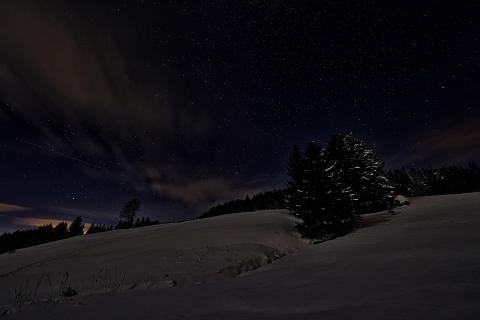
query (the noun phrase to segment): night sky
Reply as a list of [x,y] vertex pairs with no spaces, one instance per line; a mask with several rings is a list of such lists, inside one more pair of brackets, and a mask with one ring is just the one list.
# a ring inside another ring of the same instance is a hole
[[387,168],[416,165],[427,166],[480,161],[480,52],[479,1],[192,1],[35,1],[1,0],[0,5],[0,232],[81,215],[87,222],[114,223],[123,204],[131,197],[139,197],[142,203],[140,214],[163,220],[177,220],[196,216],[212,204],[285,185],[287,154],[294,145],[313,141],[325,142],[332,133],[349,130],[374,145]]

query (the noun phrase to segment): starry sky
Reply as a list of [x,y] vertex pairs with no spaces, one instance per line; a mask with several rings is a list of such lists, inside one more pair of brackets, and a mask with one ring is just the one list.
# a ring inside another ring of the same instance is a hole
[[285,186],[287,154],[295,144],[327,140],[332,133],[350,131],[373,144],[387,168],[407,166],[434,166],[480,160],[480,34],[478,1],[378,1],[374,0],[296,1],[65,1],[3,0],[0,7],[0,232],[83,215],[86,222],[114,223],[123,204],[131,197],[139,197],[142,203],[140,214],[163,220],[177,220],[196,216],[213,204],[261,191]]

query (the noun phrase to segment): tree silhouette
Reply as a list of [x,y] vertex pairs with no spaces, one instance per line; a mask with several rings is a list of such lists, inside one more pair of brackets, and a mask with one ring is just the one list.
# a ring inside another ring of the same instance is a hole
[[67,238],[69,235],[68,226],[67,222],[59,222],[53,229],[53,236],[55,240],[58,240]]
[[113,227],[111,226],[105,226],[103,223],[102,225],[98,224],[92,223],[86,233],[89,234],[104,232],[113,230]]
[[[22,230],[18,230],[14,232],[0,235],[0,254],[7,252],[13,252],[17,249],[33,246],[53,241],[60,240],[83,234],[84,226],[81,217],[78,217],[68,226],[67,222],[61,222],[54,227],[50,224],[37,227],[36,229]],[[113,226],[106,227],[105,225],[92,224],[87,233],[101,232],[113,230]]]
[[285,200],[286,190],[278,190],[274,189],[274,190],[256,194],[251,197],[247,196],[243,199],[239,199],[230,201],[214,206],[199,216],[198,218],[206,218],[220,215],[243,212],[272,209],[286,209],[286,204]]
[[129,227],[133,227],[133,224],[135,216],[137,211],[140,207],[140,201],[138,198],[134,198],[130,200],[129,200],[122,209],[120,213],[120,218],[125,220],[125,221],[128,226]]
[[69,229],[69,236],[74,236],[81,235],[83,234],[84,226],[83,221],[82,223],[82,218],[83,217],[79,216],[74,219],[74,221],[70,224]]

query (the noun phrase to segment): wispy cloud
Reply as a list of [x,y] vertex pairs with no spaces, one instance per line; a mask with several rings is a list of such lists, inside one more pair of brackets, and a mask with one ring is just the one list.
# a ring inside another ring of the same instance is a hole
[[20,211],[29,210],[29,208],[17,205],[5,203],[0,203],[0,213],[6,213]]
[[387,159],[388,166],[394,166],[398,164],[442,165],[446,164],[463,163],[469,161],[480,161],[480,128],[478,119],[472,119],[470,120],[455,124],[440,131],[428,132],[421,135],[405,150]]
[[[139,191],[151,191],[190,203],[203,200],[217,192],[223,193],[231,182],[211,175],[204,180],[188,184],[175,182],[178,176],[200,180],[193,172],[184,170],[182,164],[172,165],[170,160],[172,149],[183,148],[187,145],[200,144],[209,131],[210,119],[205,108],[200,109],[179,99],[174,102],[161,74],[147,70],[137,70],[149,64],[143,60],[141,66],[132,64],[132,55],[119,40],[109,18],[96,13],[95,17],[80,11],[71,16],[58,2],[37,2],[3,1],[0,5],[0,19],[2,23],[0,30],[0,92],[12,106],[11,110],[0,111],[0,122],[8,115],[22,120],[38,132],[41,139],[34,141],[28,139],[16,140],[39,150],[78,164],[86,169],[112,173],[112,179],[119,177]],[[152,167],[162,172],[162,177],[153,184],[147,182],[146,169]],[[135,39],[134,44],[142,40]],[[123,34],[122,39],[129,37]]]
[[195,181],[185,181],[177,183],[167,183],[159,181],[152,184],[153,190],[157,192],[182,201],[189,204],[195,204],[201,202],[210,200],[213,198],[222,198],[232,193],[232,182],[226,179],[218,177],[208,177],[208,178]]

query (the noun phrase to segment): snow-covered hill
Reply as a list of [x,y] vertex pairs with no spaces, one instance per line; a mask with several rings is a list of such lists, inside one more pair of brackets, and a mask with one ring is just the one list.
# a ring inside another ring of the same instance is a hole
[[[303,242],[291,235],[293,222],[289,216],[279,212],[271,212],[233,215],[191,222],[184,225],[160,226],[170,237],[149,235],[144,240],[140,230],[130,230],[121,237],[121,233],[91,237],[91,246],[82,247],[80,240],[72,239],[71,250],[64,251],[63,247],[29,249],[11,256],[1,257],[0,266],[2,273],[0,280],[2,292],[8,278],[16,279],[24,272],[32,274],[43,266],[58,264],[57,272],[64,272],[72,261],[77,261],[76,271],[95,268],[81,262],[99,263],[143,261],[134,267],[135,272],[153,272],[162,265],[158,261],[163,255],[154,248],[158,241],[168,242],[164,248],[184,248],[186,253],[190,247],[195,253],[208,242],[216,256],[224,254],[223,246],[230,244],[254,244],[251,250],[265,254],[263,246],[274,248],[272,252],[303,249],[263,267],[236,277],[195,285],[186,276],[184,285],[146,290],[133,289],[109,294],[93,294],[89,296],[76,296],[70,301],[41,303],[25,307],[11,318],[28,319],[281,319],[479,319],[480,313],[480,193],[429,197],[413,199],[410,207],[401,210],[390,220],[358,230],[346,236],[315,245],[305,246]],[[180,227],[189,232],[188,236],[180,234]],[[102,253],[91,255],[102,247],[106,247]],[[137,242],[143,245],[134,250]],[[195,237],[198,232],[204,236]]]
[[168,224],[82,236],[19,250],[12,254],[0,255],[0,305],[12,303],[16,292],[24,290],[26,295],[25,300],[59,299],[63,294],[54,291],[65,290],[70,287],[81,295],[94,295],[113,291],[117,292],[204,283],[235,276],[266,264],[280,257],[293,252],[306,245],[306,241],[300,240],[294,230],[295,219],[285,211],[270,211],[250,212],[172,224]]

